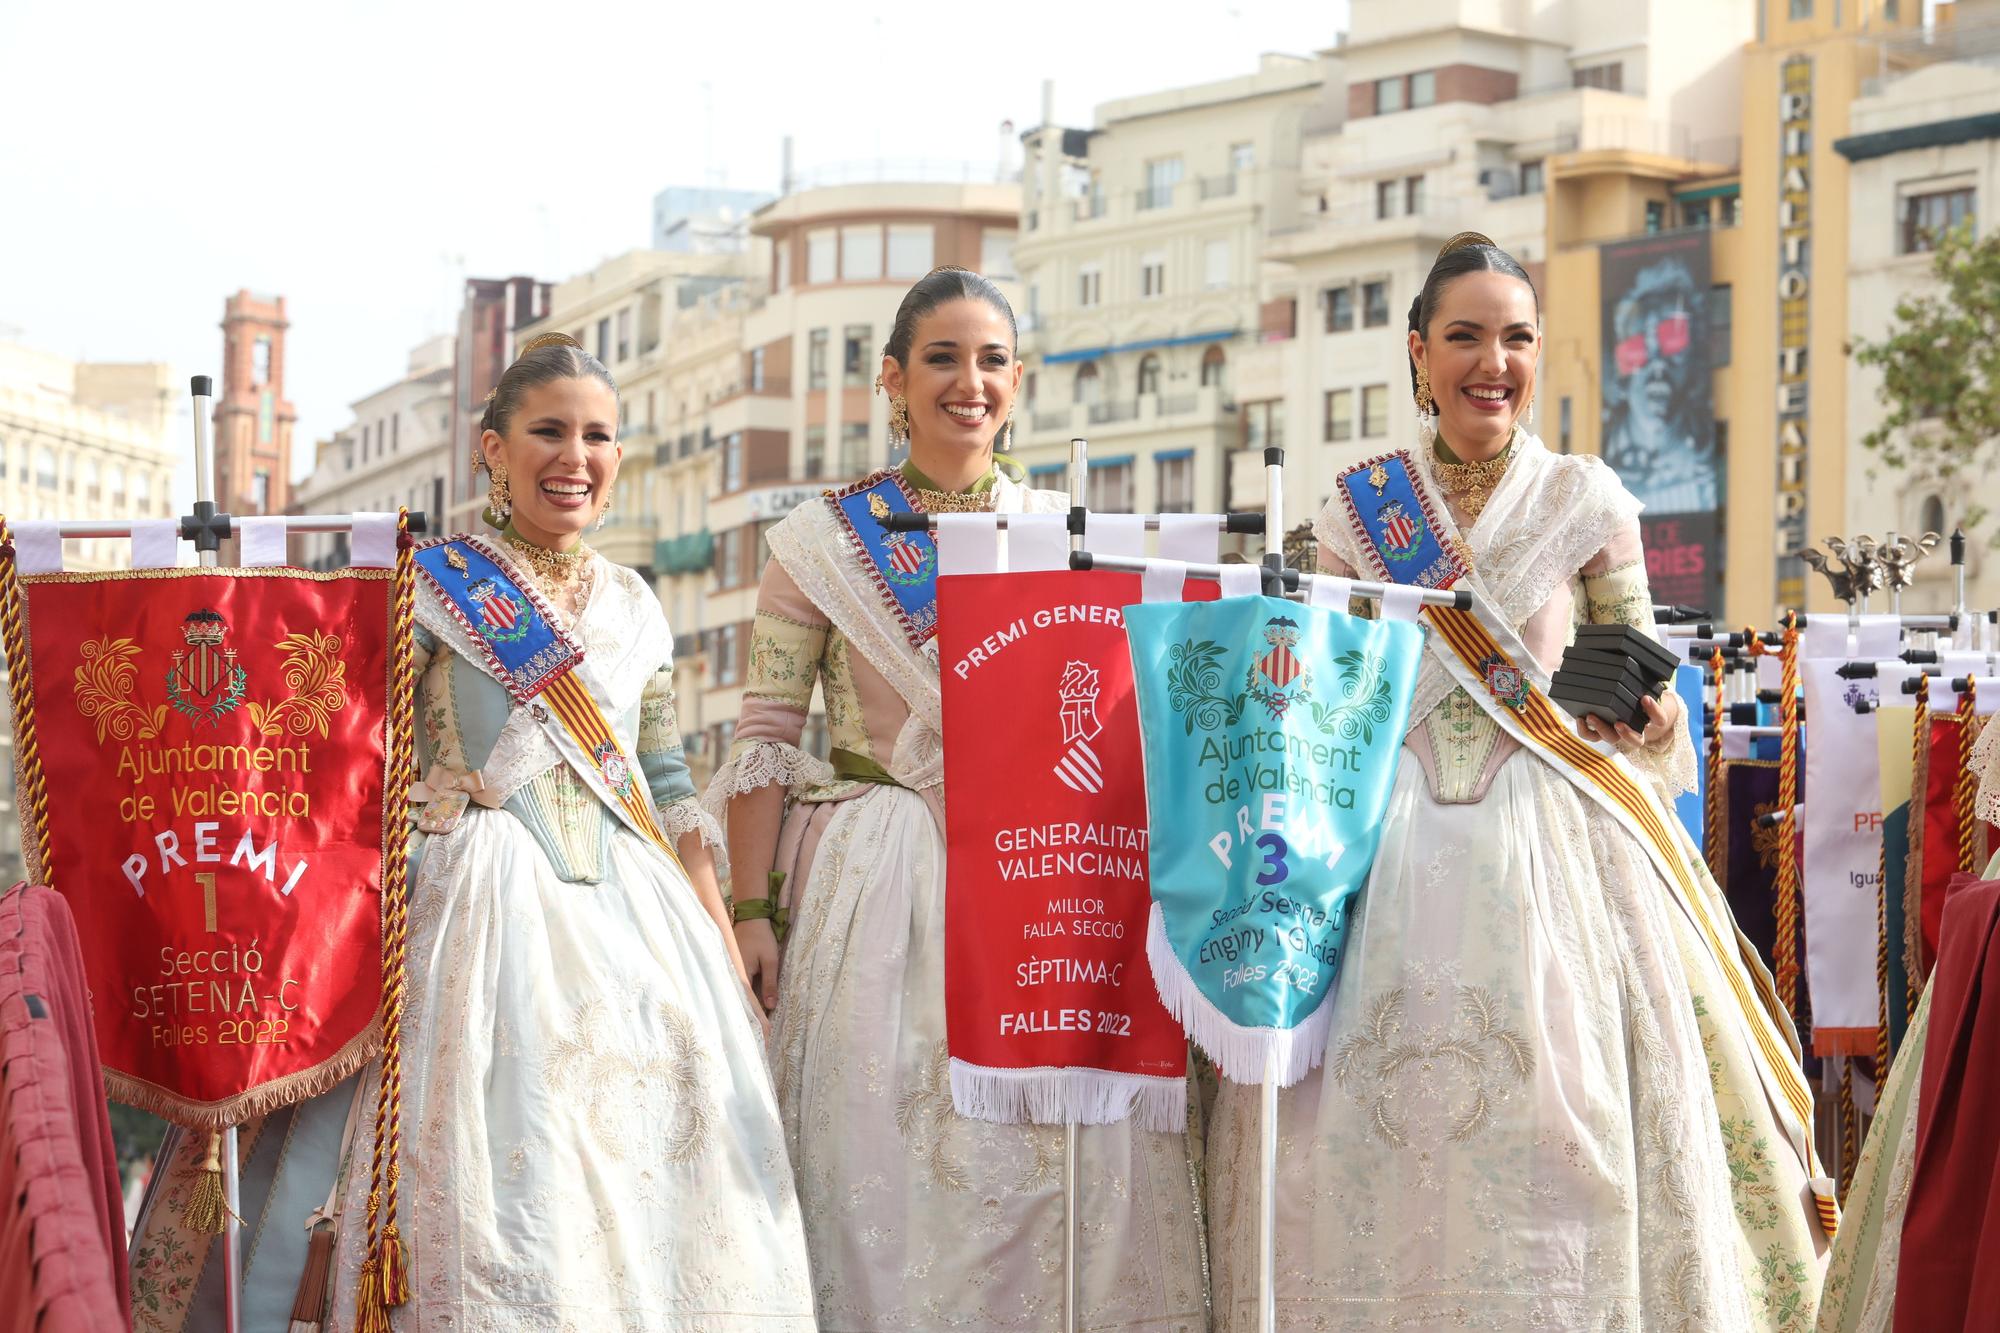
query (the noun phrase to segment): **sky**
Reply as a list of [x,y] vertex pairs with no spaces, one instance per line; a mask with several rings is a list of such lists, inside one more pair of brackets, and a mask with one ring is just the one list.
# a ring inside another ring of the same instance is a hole
[[[1004,120],[1023,130],[1040,121],[1042,80],[1053,79],[1057,121],[1087,126],[1105,101],[1254,71],[1262,51],[1305,54],[1332,46],[1346,24],[1347,0],[1155,0],[1141,7],[1100,0],[1018,0],[1011,4],[733,3],[466,4],[419,0],[300,4],[0,1],[0,337],[80,360],[169,362],[178,374],[219,373],[223,301],[241,287],[288,298],[287,389],[298,410],[293,472],[309,471],[314,443],[350,422],[349,403],[401,378],[415,344],[454,327],[463,277],[526,274],[558,281],[649,241],[652,195],[671,184],[775,189],[786,134],[801,172],[881,159],[994,162]],[[190,438],[184,408],[175,445]]]

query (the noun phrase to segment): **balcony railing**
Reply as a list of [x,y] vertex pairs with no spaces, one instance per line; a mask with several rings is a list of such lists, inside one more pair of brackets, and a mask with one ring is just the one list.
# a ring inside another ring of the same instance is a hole
[[1140,211],[1147,211],[1171,207],[1174,201],[1175,187],[1171,185],[1153,185],[1141,189],[1135,193],[1135,208]]
[[1200,198],[1204,200],[1233,196],[1237,193],[1238,178],[1234,172],[1223,176],[1201,178],[1199,185]]
[[676,537],[656,541],[653,565],[658,574],[698,573],[707,570],[712,565],[714,553],[714,535],[705,529]]
[[1105,199],[1101,193],[1094,193],[1073,201],[1074,215],[1076,221],[1088,221],[1103,217],[1106,212]]
[[1088,419],[1092,425],[1132,420],[1136,420],[1139,413],[1138,403],[1134,401],[1095,402],[1089,405]]

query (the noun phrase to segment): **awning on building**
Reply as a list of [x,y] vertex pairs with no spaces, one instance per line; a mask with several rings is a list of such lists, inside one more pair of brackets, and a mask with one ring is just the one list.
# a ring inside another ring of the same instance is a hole
[[1041,359],[1044,364],[1061,364],[1091,360],[1116,353],[1141,351],[1222,341],[1236,337],[1240,330],[1230,329],[1142,340],[1119,344],[1078,349],[1057,353],[1044,354]]

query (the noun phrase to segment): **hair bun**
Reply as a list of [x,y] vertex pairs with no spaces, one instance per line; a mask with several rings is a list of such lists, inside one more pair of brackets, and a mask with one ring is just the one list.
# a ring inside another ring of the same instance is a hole
[[535,351],[548,346],[565,346],[581,352],[585,350],[580,342],[569,334],[561,332],[547,332],[538,335],[531,339],[518,350],[515,359],[519,360]]
[[1449,238],[1437,254],[1440,258],[1457,250],[1475,246],[1481,246],[1498,249],[1497,245],[1488,235],[1475,231],[1462,231]]

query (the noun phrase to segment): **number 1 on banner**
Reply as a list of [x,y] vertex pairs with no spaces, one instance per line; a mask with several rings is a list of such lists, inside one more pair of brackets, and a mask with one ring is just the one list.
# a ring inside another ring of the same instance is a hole
[[218,930],[216,892],[215,884],[216,877],[213,872],[199,872],[194,877],[202,887],[205,925],[206,932],[214,933]]

